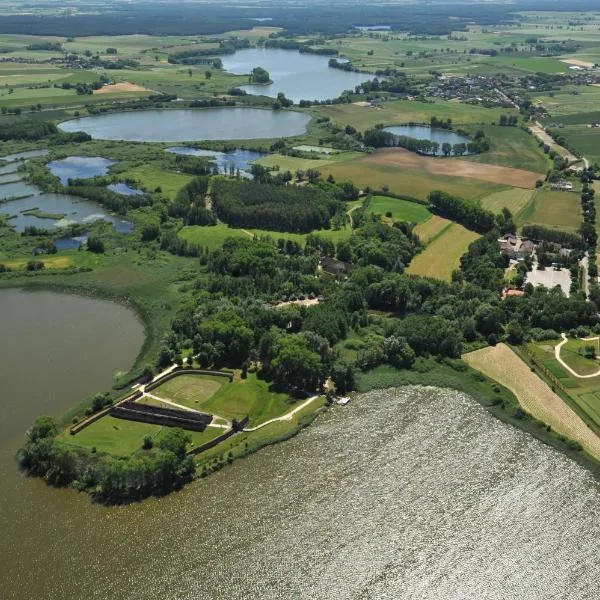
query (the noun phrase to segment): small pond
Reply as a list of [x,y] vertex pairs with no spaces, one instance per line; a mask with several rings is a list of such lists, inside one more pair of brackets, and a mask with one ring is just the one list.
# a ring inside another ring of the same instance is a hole
[[84,131],[96,139],[156,142],[175,142],[209,140],[229,140],[296,136],[305,133],[311,116],[300,112],[244,108],[224,108],[155,110],[115,113],[86,117],[67,121],[58,125],[60,129],[67,132]]
[[0,211],[1,209],[1,202],[9,198],[23,197],[24,196],[35,195],[39,193],[39,188],[33,185],[28,184],[19,179],[15,176],[12,180],[12,182],[0,185]]
[[200,149],[184,146],[167,148],[167,152],[184,155],[209,157],[213,158],[220,172],[228,172],[231,165],[236,169],[244,172],[249,170],[252,162],[259,159],[265,155],[264,153],[240,149],[236,149],[229,152],[222,152],[204,149]]
[[238,86],[252,94],[276,97],[279,92],[283,92],[286,97],[297,103],[301,100],[324,100],[336,98],[346,89],[352,90],[361,83],[373,77],[373,75],[363,73],[349,72],[329,67],[328,62],[331,57],[301,53],[295,50],[289,50],[266,48],[241,49],[232,55],[221,56],[224,69],[235,74],[250,74],[252,69],[259,66],[267,70],[273,83],[265,85],[250,84]]
[[397,125],[383,128],[384,130],[399,136],[407,136],[415,139],[428,140],[441,144],[445,143],[456,144],[463,143],[467,144],[472,141],[466,137],[449,130],[434,128],[422,125]]
[[8,164],[4,165],[0,161],[0,171],[0,175],[16,174],[18,167],[18,165],[12,164]]
[[76,249],[78,248],[87,242],[87,236],[78,236],[74,237],[65,237],[55,240],[54,244],[58,250],[65,250]]
[[102,157],[71,156],[64,159],[49,162],[47,166],[54,175],[58,177],[63,185],[68,185],[69,179],[74,179],[78,178],[83,179],[106,175],[109,169],[115,162]]
[[143,191],[136,188],[129,186],[127,183],[121,182],[115,183],[107,185],[107,189],[116,193],[123,195],[130,196],[139,195],[143,195],[144,193]]

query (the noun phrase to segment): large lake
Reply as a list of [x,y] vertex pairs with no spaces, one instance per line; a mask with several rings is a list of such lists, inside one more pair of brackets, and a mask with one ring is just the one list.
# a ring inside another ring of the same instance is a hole
[[241,50],[232,55],[225,55],[221,57],[224,69],[235,74],[250,74],[253,68],[261,67],[267,70],[273,83],[268,85],[259,85],[251,84],[240,86],[249,93],[274,97],[280,92],[296,103],[301,100],[324,100],[337,98],[345,90],[352,90],[361,83],[375,76],[370,74],[343,71],[328,66],[330,56],[322,56],[310,54],[303,54],[294,50],[256,48]]
[[117,508],[95,506],[84,493],[46,488],[45,483],[20,476],[12,458],[31,420],[39,413],[59,414],[82,397],[109,386],[115,369],[127,368],[141,342],[140,327],[133,316],[115,305],[67,296],[0,291],[2,417],[0,421],[1,537],[0,599],[6,600],[86,599],[142,600],[268,600],[394,599],[427,600],[589,600],[600,597],[600,485],[584,469],[527,435],[496,420],[466,395],[432,388],[372,392],[358,397],[346,408],[336,407],[291,441],[268,448],[168,497]]
[[152,110],[106,114],[70,120],[59,124],[59,128],[67,132],[84,131],[96,139],[156,142],[174,142],[212,140],[235,140],[261,138],[288,137],[304,134],[311,116],[296,111],[244,108],[208,108],[198,109]]

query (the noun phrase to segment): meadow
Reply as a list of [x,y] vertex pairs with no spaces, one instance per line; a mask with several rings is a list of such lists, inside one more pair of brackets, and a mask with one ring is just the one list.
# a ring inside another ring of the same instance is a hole
[[518,225],[533,224],[542,225],[549,228],[571,231],[578,231],[582,221],[581,204],[579,196],[576,192],[565,192],[541,189],[534,192],[533,201],[525,207],[523,211],[518,215],[517,221]]
[[460,258],[466,251],[470,243],[478,239],[479,235],[456,223],[453,223],[431,241],[424,250],[413,259],[406,271],[406,273],[450,281],[453,270],[459,269]]
[[381,215],[384,222],[389,221],[404,221],[419,224],[424,223],[433,217],[432,213],[423,205],[416,203],[391,197],[374,195],[368,201],[367,212]]

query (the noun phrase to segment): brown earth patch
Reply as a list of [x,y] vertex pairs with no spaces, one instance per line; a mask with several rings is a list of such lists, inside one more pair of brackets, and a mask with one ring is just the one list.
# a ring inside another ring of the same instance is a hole
[[473,162],[468,160],[459,160],[451,158],[431,157],[424,156],[399,148],[379,150],[363,160],[366,164],[370,162],[394,166],[416,169],[434,175],[457,176],[481,180],[515,187],[533,189],[537,180],[545,175],[515,168]]
[[146,88],[140,85],[127,82],[118,83],[106,85],[92,93],[97,94],[121,93],[140,92],[144,92],[151,91]]

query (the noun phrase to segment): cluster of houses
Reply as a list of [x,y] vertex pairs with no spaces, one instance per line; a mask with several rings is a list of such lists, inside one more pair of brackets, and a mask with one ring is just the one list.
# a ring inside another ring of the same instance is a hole
[[426,89],[426,96],[440,98],[446,100],[457,99],[465,103],[472,104],[478,104],[490,107],[508,107],[512,106],[511,101],[501,92],[497,89],[495,84],[490,77],[482,76],[464,76],[447,74],[443,74],[436,81],[431,83]]
[[550,186],[552,190],[565,191],[572,191],[574,190],[573,185],[571,182],[565,180],[561,180],[556,182],[551,183],[551,186]]
[[530,256],[534,253],[536,246],[531,240],[521,238],[512,234],[508,234],[498,240],[500,247],[500,252],[513,260],[521,260]]

